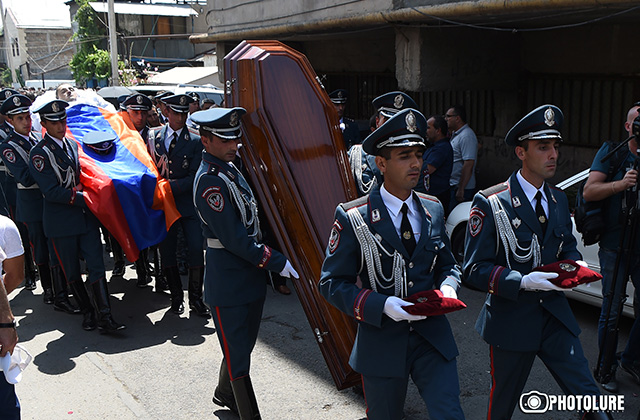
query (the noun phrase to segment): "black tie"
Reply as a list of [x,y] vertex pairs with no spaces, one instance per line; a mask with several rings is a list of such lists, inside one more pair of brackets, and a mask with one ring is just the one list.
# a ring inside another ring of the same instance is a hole
[[412,255],[415,249],[416,245],[415,236],[414,238],[412,227],[409,220],[407,213],[408,211],[408,207],[406,203],[403,203],[401,210],[402,214],[403,214],[401,222],[401,237],[404,247],[408,251],[409,255]]
[[170,141],[169,152],[170,155],[171,153],[175,147],[177,142],[177,133],[175,132],[174,131],[171,142]]
[[547,218],[544,209],[542,205],[542,194],[539,190],[535,196],[536,202],[536,214],[541,225],[543,231],[543,235],[546,234],[547,220]]

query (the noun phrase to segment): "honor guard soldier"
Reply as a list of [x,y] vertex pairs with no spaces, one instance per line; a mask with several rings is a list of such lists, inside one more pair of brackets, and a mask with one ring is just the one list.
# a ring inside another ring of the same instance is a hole
[[329,94],[330,99],[333,103],[338,114],[340,127],[343,137],[346,150],[349,150],[352,145],[361,143],[361,140],[358,125],[354,120],[343,116],[348,98],[348,92],[344,89],[338,89]]
[[[427,406],[431,420],[464,419],[459,398],[460,393],[456,361],[458,352],[449,323],[444,315],[432,316],[412,315],[402,308],[413,305],[406,298],[419,292],[439,289],[445,297],[456,298],[461,274],[452,254],[444,223],[443,207],[434,197],[414,192],[420,173],[425,143],[426,118],[416,109],[405,109],[395,115],[365,139],[363,146],[365,152],[376,156],[375,161],[384,176],[384,183],[374,188],[369,195],[337,207],[318,286],[321,294],[336,308],[356,318],[358,329],[349,364],[354,370],[362,374],[368,419],[402,419],[408,380],[411,376]],[[359,277],[362,283],[361,287],[356,283]]]
[[[133,124],[133,128],[139,133],[145,145],[147,144],[149,128],[147,124],[148,115],[153,105],[151,99],[143,94],[138,93],[127,96],[121,103],[121,108],[128,114],[129,120]],[[148,249],[140,251],[140,257],[135,261],[135,265],[137,277],[137,287],[144,287],[151,282],[151,276],[147,261]],[[114,259],[121,259],[123,269],[124,267],[124,256],[121,247],[111,235]],[[124,274],[124,269],[121,273]]]
[[29,240],[33,248],[35,260],[44,292],[43,299],[46,304],[54,304],[54,309],[70,313],[77,313],[81,311],[69,302],[66,280],[54,252],[53,247],[44,234],[43,225],[43,199],[42,194],[29,169],[29,155],[31,148],[37,144],[41,139],[36,133],[31,131],[32,126],[29,108],[32,104],[31,100],[23,95],[14,95],[4,102],[0,108],[0,113],[4,114],[14,129],[7,139],[0,144],[0,151],[2,159],[6,166],[17,182],[16,220],[25,224],[28,228]]
[[[29,238],[26,226],[21,222],[17,221],[16,216],[17,192],[17,186],[16,181],[5,165],[3,161],[0,161],[0,184],[3,193],[0,201],[5,210],[0,209],[6,215],[14,220],[20,232],[25,253],[25,288],[28,290],[35,290],[36,286],[36,276],[31,247],[29,245]],[[6,115],[0,113],[0,142],[6,141],[13,131],[13,127],[8,123]],[[18,94],[15,89],[5,88],[0,91],[0,106],[11,96]]]
[[[110,298],[107,286],[98,221],[88,208],[84,198],[80,175],[81,166],[78,155],[78,144],[74,141],[66,138],[66,112],[67,102],[60,100],[53,100],[40,105],[34,112],[39,113],[42,126],[47,130],[44,138],[31,149],[29,169],[44,196],[43,226],[45,235],[51,240],[65,276],[84,316],[82,327],[86,330],[93,330],[97,327],[102,333],[110,333],[126,328],[114,320],[111,314]],[[80,265],[80,256],[84,257],[88,271],[87,282],[92,291],[93,305],[82,280]],[[96,311],[99,317],[96,322]]]
[[[382,184],[382,175],[377,167],[375,163],[375,156],[366,154],[363,149],[361,144],[357,143],[352,145],[348,152],[351,170],[355,180],[359,196],[363,196],[367,194],[376,186]],[[380,127],[384,122],[401,110],[407,108],[417,109],[417,105],[413,99],[403,92],[389,92],[374,99],[372,104],[376,112],[375,118],[376,128]]]
[[203,245],[202,233],[193,203],[193,188],[194,178],[200,164],[202,153],[202,144],[198,135],[185,126],[189,105],[194,100],[188,95],[179,94],[165,97],[162,100],[167,108],[168,124],[150,131],[148,142],[149,152],[161,176],[168,180],[171,187],[177,208],[181,215],[180,219],[172,225],[165,240],[160,245],[160,249],[163,271],[171,292],[171,311],[179,315],[184,312],[182,284],[178,268],[176,255],[178,227],[182,226],[188,250],[189,273],[188,292],[190,309],[198,315],[206,318],[210,317],[210,311],[202,299],[204,268]]
[[[490,346],[491,374],[491,387],[487,418],[494,420],[510,419],[519,400],[536,356],[542,360],[565,393],[571,395],[599,395],[599,390],[591,374],[578,337],[580,330],[562,289],[551,282],[559,274],[537,271],[537,267],[566,259],[578,261],[582,258],[577,249],[567,199],[563,192],[548,185],[545,181],[555,175],[563,120],[562,111],[553,105],[543,105],[530,112],[509,131],[505,139],[507,146],[514,147],[516,156],[522,161],[522,168],[512,174],[507,181],[475,194],[471,208],[465,245],[464,278],[472,287],[489,292],[476,324],[476,329]],[[583,419],[599,419],[610,418],[604,413],[587,413]]]
[[148,114],[152,107],[152,101],[145,95],[138,93],[129,96],[122,102],[121,106],[127,113],[136,130],[138,131],[142,139],[146,144],[148,136],[149,128],[147,125]]
[[196,176],[193,199],[202,224],[202,230],[207,241],[205,297],[207,302],[213,309],[213,317],[224,356],[220,369],[218,384],[214,392],[213,403],[228,407],[243,419],[259,419],[260,415],[249,375],[250,355],[257,339],[266,292],[267,270],[277,272],[284,277],[299,277],[284,255],[262,243],[256,198],[243,175],[233,164],[242,134],[240,118],[246,111],[242,108],[212,108],[208,110],[194,113],[192,119],[198,125],[204,148],[202,162]]

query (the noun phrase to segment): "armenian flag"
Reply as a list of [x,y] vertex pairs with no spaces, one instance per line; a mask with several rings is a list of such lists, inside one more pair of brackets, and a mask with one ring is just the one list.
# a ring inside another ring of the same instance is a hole
[[[129,120],[126,113],[119,114],[92,105],[79,103],[67,108],[67,137],[78,142],[79,158],[81,167],[80,180],[88,207],[110,233],[116,238],[130,261],[136,261],[141,250],[159,243],[166,237],[168,229],[180,217],[168,181],[160,176],[147,150],[144,142]],[[99,155],[88,149],[83,149],[82,139],[90,131],[102,131],[116,134],[117,138],[114,143],[114,151],[106,155]]]

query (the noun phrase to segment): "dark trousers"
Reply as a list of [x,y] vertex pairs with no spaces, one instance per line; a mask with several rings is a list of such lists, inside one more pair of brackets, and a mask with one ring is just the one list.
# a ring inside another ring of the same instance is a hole
[[250,356],[257,340],[262,315],[264,300],[260,300],[243,305],[228,307],[216,307],[212,308],[212,312],[213,318],[222,350],[228,367],[231,381],[241,377],[249,375],[250,365]]
[[178,229],[179,225],[182,226],[187,243],[188,253],[188,263],[191,268],[200,267],[204,267],[204,239],[200,222],[195,216],[190,216],[186,217],[182,217],[175,222],[169,230],[166,239],[159,245],[163,268],[177,266],[177,260],[176,258]]
[[24,222],[28,229],[29,238],[33,251],[34,260],[37,265],[47,264],[51,262],[55,262],[55,258],[52,261],[51,257],[55,257],[54,253],[49,251],[49,242],[44,233],[42,221],[33,221],[31,222]]
[[0,372],[0,420],[20,420],[20,404],[15,391],[15,386],[6,381],[4,374]]
[[409,337],[409,342],[407,366],[409,370],[404,377],[379,377],[368,375],[363,375],[363,388],[367,406],[367,416],[369,420],[398,420],[403,418],[403,408],[406,396],[409,374],[416,385],[421,396],[426,403],[430,420],[460,420],[465,418],[460,403],[460,392],[456,359],[448,361],[427,341],[419,334],[412,332]]
[[68,283],[72,283],[81,280],[80,256],[84,257],[88,271],[88,283],[92,284],[105,277],[105,268],[102,253],[103,252],[99,229],[97,224],[88,224],[87,229],[83,234],[79,235],[59,237],[51,238],[57,258],[61,265]]
[[522,352],[503,350],[494,346],[490,346],[492,384],[489,400],[488,415],[487,419],[494,420],[506,420],[510,418],[519,400],[536,356],[540,358],[566,395],[600,395],[599,390],[589,369],[588,362],[584,356],[581,344],[578,338],[569,332],[555,317],[547,313],[547,317],[543,331],[542,341],[538,351]]

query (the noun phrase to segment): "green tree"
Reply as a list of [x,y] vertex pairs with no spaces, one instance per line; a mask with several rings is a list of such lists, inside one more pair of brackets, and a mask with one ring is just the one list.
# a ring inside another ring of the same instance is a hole
[[3,86],[12,86],[12,82],[13,82],[12,78],[11,69],[7,68],[5,68],[1,70],[0,76]]
[[87,0],[76,0],[76,3],[80,6],[74,18],[78,25],[78,32],[73,36],[79,48],[69,64],[72,70],[77,84],[84,84],[87,80],[108,78],[110,74],[111,62],[109,52],[99,48],[101,41],[106,38],[106,30]]

